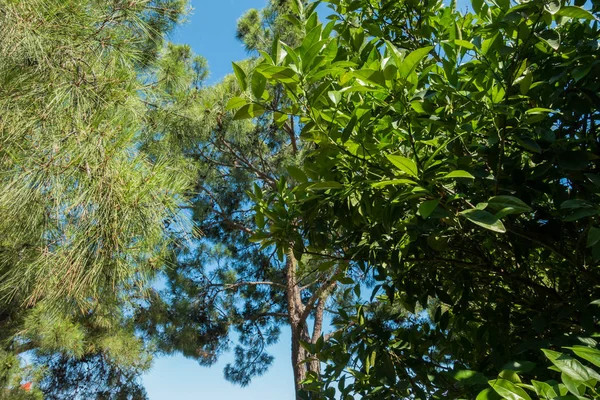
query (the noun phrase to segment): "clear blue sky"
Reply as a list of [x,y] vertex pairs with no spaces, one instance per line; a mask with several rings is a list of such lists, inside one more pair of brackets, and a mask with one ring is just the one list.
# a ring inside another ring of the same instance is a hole
[[[165,357],[156,359],[151,371],[142,378],[150,400],[225,400],[234,399],[257,400],[294,400],[294,385],[292,376],[290,335],[289,328],[283,327],[279,343],[270,348],[270,353],[275,356],[275,360],[268,373],[255,379],[248,387],[242,388],[232,385],[223,378],[223,367],[232,360],[232,355],[227,355],[221,359],[219,363],[209,368],[199,366],[195,361],[186,359],[181,356]],[[172,36],[171,40],[178,43],[186,43],[191,45],[195,53],[202,55],[208,60],[211,74],[208,83],[215,83],[231,71],[231,61],[245,59],[247,55],[242,45],[235,38],[236,20],[249,8],[262,8],[267,4],[267,0],[192,0],[194,9],[186,24],[179,28]]]

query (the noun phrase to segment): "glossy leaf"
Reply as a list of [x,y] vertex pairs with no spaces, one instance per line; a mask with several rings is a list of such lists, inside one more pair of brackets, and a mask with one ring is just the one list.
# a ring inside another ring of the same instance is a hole
[[513,383],[507,380],[503,379],[497,379],[488,381],[489,384],[495,392],[499,394],[503,398],[509,400],[531,400],[531,398],[524,390]]
[[418,178],[418,169],[416,163],[412,160],[402,156],[396,155],[386,155],[386,158],[395,166],[403,172],[416,178]]
[[234,62],[232,62],[232,66],[239,85],[242,91],[245,91],[247,88],[247,78],[246,74],[242,68]]

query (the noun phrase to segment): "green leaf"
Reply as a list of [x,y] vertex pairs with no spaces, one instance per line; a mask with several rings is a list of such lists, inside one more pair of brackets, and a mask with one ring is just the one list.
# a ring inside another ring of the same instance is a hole
[[560,208],[563,209],[574,209],[589,208],[593,208],[594,204],[588,201],[580,199],[573,199],[571,200],[567,200],[561,203]]
[[516,384],[521,383],[521,380],[519,376],[515,371],[509,370],[503,370],[499,373],[498,377],[509,381]]
[[511,214],[519,214],[534,211],[528,205],[519,199],[515,197],[506,195],[491,197],[488,202],[489,207],[496,210],[502,210],[507,208],[511,209]]
[[526,114],[533,114],[550,113],[554,113],[557,111],[547,108],[541,108],[537,107],[539,108],[532,108],[525,111]]
[[589,368],[585,366],[575,359],[565,354],[546,349],[542,349],[547,358],[561,371],[576,381],[585,382],[591,379],[600,380],[600,375]]
[[484,2],[483,0],[471,0],[471,2],[473,9],[477,14],[481,14],[482,9]]
[[571,347],[564,347],[571,350],[578,356],[588,361],[598,367],[600,367],[600,351],[596,349],[590,347],[582,346],[575,346]]
[[561,40],[560,35],[557,31],[550,29],[548,29],[539,34],[536,34],[537,37],[549,45],[552,49],[557,50],[559,49],[560,43]]
[[278,127],[282,127],[288,119],[288,115],[278,111],[275,111],[273,114],[273,121]]
[[385,86],[385,78],[382,73],[378,70],[368,69],[363,69],[361,70],[353,71],[351,75],[364,82],[380,86]]
[[476,398],[476,400],[502,400],[502,397],[492,389],[488,388],[480,392]]
[[342,97],[341,93],[338,91],[329,91],[328,93],[328,97],[331,99],[335,106],[336,105],[340,102],[340,101]]
[[255,243],[263,241],[263,240],[271,237],[271,234],[267,232],[258,232],[254,234],[248,239],[248,240],[253,243]]
[[453,41],[455,44],[461,47],[463,47],[471,50],[475,48],[475,45],[472,43],[468,41],[459,39],[457,39]]
[[234,62],[232,62],[233,69],[239,85],[243,92],[247,90],[247,77],[243,69],[238,65]]
[[581,383],[574,380],[570,377],[564,373],[562,374],[561,375],[561,380],[563,384],[567,387],[568,391],[575,395],[575,396],[579,396],[582,394],[579,388],[581,384]]
[[558,396],[558,395],[551,385],[547,383],[539,381],[533,380],[531,382],[534,387],[536,393],[540,396],[542,396],[547,399],[553,399]]
[[459,370],[457,371],[450,371],[449,374],[452,378],[462,383],[462,384],[471,385],[484,384],[487,382],[487,378],[479,372],[474,371],[470,370]]
[[338,182],[334,181],[326,181],[324,182],[320,182],[313,184],[308,187],[309,190],[314,191],[321,190],[336,189],[340,189],[344,187],[343,185]]
[[232,97],[228,102],[226,106],[226,110],[236,109],[241,107],[246,104],[247,104],[247,100],[243,98],[239,97]]
[[531,400],[531,397],[521,388],[517,386],[513,383],[507,380],[503,379],[497,379],[488,381],[489,384],[495,392],[499,394],[503,398],[509,400]]
[[416,163],[412,160],[402,156],[396,155],[386,155],[386,157],[391,163],[402,171],[409,175],[414,176],[412,177],[418,178],[418,169]]
[[495,232],[503,233],[507,232],[502,222],[498,218],[491,214],[486,211],[475,209],[463,210],[465,211],[460,212],[461,215],[466,218],[470,221],[478,225]]
[[469,172],[462,170],[455,170],[438,179],[452,179],[459,178],[474,179],[474,176],[469,173]]
[[433,200],[429,200],[425,201],[419,205],[419,211],[420,215],[424,218],[428,218],[431,213],[435,210],[440,202],[440,199],[435,199]]
[[519,87],[520,93],[525,96],[528,92],[533,82],[533,77],[532,73],[528,72],[523,77],[520,81],[519,83]]
[[247,104],[241,107],[235,114],[233,118],[235,120],[249,119],[260,116],[265,112],[265,108],[260,104],[250,103],[252,104]]
[[308,178],[302,169],[292,165],[291,165],[287,167],[287,170],[291,177],[295,179],[295,180],[299,182],[304,183],[308,182]]
[[288,67],[278,66],[273,66],[265,64],[260,64],[262,65],[257,66],[255,71],[261,74],[265,77],[269,79],[273,79],[279,82],[284,83],[295,83],[299,82],[299,78],[295,71]]
[[251,90],[256,99],[261,99],[265,90],[267,81],[265,77],[262,75],[258,73],[254,73],[252,76],[251,85]]
[[395,179],[391,180],[388,180],[384,181],[376,182],[370,185],[374,188],[378,188],[387,186],[392,185],[417,185],[417,183],[411,180],[407,179]]
[[556,15],[577,19],[595,20],[595,16],[588,11],[580,7],[574,6],[564,6],[560,10],[556,12]]
[[591,227],[588,233],[586,247],[591,247],[598,243],[600,240],[600,229],[595,227]]
[[411,73],[415,70],[419,62],[425,58],[433,48],[433,46],[428,46],[416,50],[407,55],[404,59],[398,66],[399,70],[399,74],[402,79],[407,79]]
[[[517,143],[523,147],[524,148],[532,152],[539,154],[541,154],[542,150],[538,143],[534,140],[528,137],[517,137],[516,139]],[[530,122],[532,121],[527,121]]]

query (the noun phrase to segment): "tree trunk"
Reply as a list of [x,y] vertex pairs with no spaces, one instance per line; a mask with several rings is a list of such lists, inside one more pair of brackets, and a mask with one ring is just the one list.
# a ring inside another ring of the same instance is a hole
[[[322,336],[323,316],[325,308],[325,303],[328,296],[329,289],[324,290],[323,292],[318,294],[318,300],[305,306],[302,302],[300,290],[297,279],[297,262],[290,245],[290,248],[286,255],[286,290],[288,305],[288,313],[291,330],[292,352],[291,356],[296,394],[296,398],[299,399],[298,395],[302,387],[301,382],[306,379],[309,371],[315,373],[318,377],[320,374],[320,361],[299,344],[302,341],[314,344]],[[314,310],[314,325],[312,335],[309,332],[307,318]]]
[[301,383],[306,377],[306,364],[302,362],[305,358],[305,350],[300,346],[300,342],[303,338],[303,333],[301,317],[303,312],[303,305],[301,300],[300,291],[297,283],[296,268],[297,263],[291,245],[286,256],[286,290],[288,305],[289,322],[291,329],[292,353],[292,365],[293,369],[296,394],[296,398],[298,398],[298,394],[301,388]]

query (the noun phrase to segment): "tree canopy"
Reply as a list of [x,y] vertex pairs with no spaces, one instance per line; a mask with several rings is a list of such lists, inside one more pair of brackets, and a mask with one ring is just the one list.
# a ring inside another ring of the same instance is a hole
[[[352,1],[328,1],[336,12],[324,27],[308,7],[297,6],[308,34],[300,46],[263,60],[255,70],[273,83],[282,85],[293,104],[275,112],[297,115],[302,126],[301,137],[311,149],[302,168],[307,182],[270,196],[256,196],[258,214],[266,214],[268,223],[258,237],[286,249],[294,242],[296,253],[336,250],[380,281],[370,300],[358,303],[354,310],[340,309],[338,323],[344,328],[326,344],[320,359],[329,363],[324,382],[315,381],[314,389],[322,392],[335,382],[341,393],[358,393],[364,397],[459,397],[471,390],[451,377],[457,369],[472,369],[487,374],[497,373],[506,363],[517,359],[538,362],[537,376],[548,376],[539,348],[577,343],[596,344],[598,260],[597,219],[598,95],[598,5],[563,2],[473,2],[473,12],[461,12],[441,2]],[[259,101],[245,106],[251,117],[260,117],[269,105]],[[293,232],[280,229],[283,221],[298,221]]]
[[[145,398],[138,376],[150,366],[152,355],[180,353],[208,366],[233,347],[235,359],[225,370],[226,379],[244,386],[267,370],[273,359],[267,348],[278,340],[282,326],[290,326],[296,398],[360,398],[597,399],[600,361],[598,345],[600,236],[599,207],[600,5],[599,1],[472,0],[468,9],[440,0],[271,0],[265,9],[247,11],[238,22],[237,36],[250,54],[247,60],[233,63],[233,73],[214,85],[206,85],[208,63],[188,46],[168,43],[165,35],[180,21],[188,6],[184,0],[105,1],[0,0],[0,328],[0,398]],[[328,22],[320,22],[318,5],[329,5]],[[20,388],[25,381],[34,382],[33,391]],[[24,353],[32,357],[28,365],[20,363]],[[334,329],[323,328],[330,317]]]
[[[165,37],[186,11],[186,1],[69,1],[43,0],[14,1],[0,1],[0,237],[0,320],[3,364],[2,387],[18,389],[20,381],[40,381],[47,398],[97,397],[102,398],[140,398],[143,388],[129,393],[124,381],[137,384],[128,378],[149,367],[148,349],[136,334],[130,317],[169,250],[173,235],[167,224],[184,224],[179,211],[191,182],[193,166],[181,156],[171,157],[143,150],[144,132],[150,131],[147,101],[183,77],[162,67],[173,54],[165,49]],[[18,356],[27,353],[33,362],[24,370],[20,369]],[[88,384],[81,384],[81,374],[87,374]],[[34,385],[33,396],[40,386]]]

